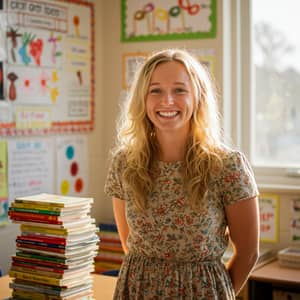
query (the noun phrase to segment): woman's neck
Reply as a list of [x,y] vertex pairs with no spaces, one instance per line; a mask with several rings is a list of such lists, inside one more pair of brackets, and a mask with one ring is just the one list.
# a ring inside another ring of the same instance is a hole
[[186,148],[187,140],[188,136],[182,136],[175,133],[173,134],[160,133],[156,133],[156,137],[158,142],[159,147],[159,151],[158,156],[159,160],[166,162],[183,161],[185,157]]

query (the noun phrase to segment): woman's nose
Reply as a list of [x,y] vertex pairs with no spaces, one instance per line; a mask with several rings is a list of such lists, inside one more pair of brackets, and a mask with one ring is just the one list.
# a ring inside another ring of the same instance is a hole
[[172,93],[167,92],[167,93],[164,94],[162,98],[161,102],[166,105],[169,105],[174,103],[174,98],[172,94]]

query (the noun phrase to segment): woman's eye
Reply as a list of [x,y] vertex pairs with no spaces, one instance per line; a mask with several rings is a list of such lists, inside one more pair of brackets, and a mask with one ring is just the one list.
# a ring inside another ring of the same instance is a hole
[[152,89],[148,92],[151,94],[158,94],[162,91],[160,89],[156,88],[154,89]]
[[177,88],[176,90],[175,88],[175,92],[179,94],[185,93],[187,91],[181,88]]

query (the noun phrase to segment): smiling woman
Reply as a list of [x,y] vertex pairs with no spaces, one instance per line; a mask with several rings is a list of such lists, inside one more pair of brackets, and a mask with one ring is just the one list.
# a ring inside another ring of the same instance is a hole
[[[192,84],[188,74],[183,64],[175,61],[162,63],[156,67],[152,74],[146,99],[146,112],[149,119],[153,125],[156,136],[163,135],[176,134],[178,139],[180,138],[180,134],[184,140],[190,129],[190,119],[191,119],[194,107],[194,100]],[[175,160],[182,160],[185,152],[182,152],[181,157],[171,158]],[[159,159],[164,160],[164,154],[160,152],[161,158]],[[163,136],[161,138],[160,139],[164,140]],[[169,154],[171,149],[168,149]]]
[[[217,103],[209,76],[201,64],[185,50],[170,49],[157,52],[147,59],[137,74],[130,91],[127,107],[124,111],[124,117],[118,129],[119,135],[105,186],[105,192],[112,197],[115,218],[123,247],[126,254],[119,276],[115,292],[114,299],[216,299],[233,300],[243,285],[256,261],[258,252],[258,234],[259,230],[257,197],[258,193],[251,169],[244,155],[236,150],[230,149],[221,143]],[[227,266],[223,265],[221,259],[228,245],[229,237],[234,245],[235,253]]]

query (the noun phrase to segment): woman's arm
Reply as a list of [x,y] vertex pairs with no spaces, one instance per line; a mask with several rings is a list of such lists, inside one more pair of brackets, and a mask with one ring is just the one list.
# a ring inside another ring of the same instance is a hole
[[128,225],[126,220],[125,207],[125,201],[114,197],[112,199],[114,215],[120,238],[122,245],[124,251],[126,255],[128,252],[127,244],[126,243],[129,231]]
[[232,280],[233,285],[236,295],[240,291],[247,279],[258,258],[259,252],[259,233],[260,229],[259,220],[259,215],[258,200],[256,196],[248,199],[237,202],[226,207],[226,213],[230,237],[234,250],[234,254],[229,262],[227,267]]

